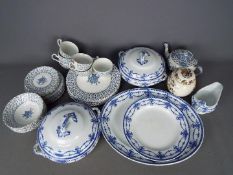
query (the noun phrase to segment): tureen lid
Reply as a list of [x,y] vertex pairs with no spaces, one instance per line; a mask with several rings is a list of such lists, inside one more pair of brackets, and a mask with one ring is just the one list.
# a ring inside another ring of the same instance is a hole
[[165,72],[165,64],[164,60],[160,54],[153,50],[149,48],[143,47],[136,47],[134,48],[129,50],[125,52],[120,52],[119,55],[120,56],[119,63],[119,67],[121,72],[124,78],[125,77],[138,81],[145,81],[157,79],[160,79]]
[[99,132],[98,130],[99,128],[97,115],[93,111],[91,108],[84,104],[80,103],[75,103],[74,102],[61,105],[56,107],[49,112],[48,113],[43,121],[40,126],[37,133],[37,141],[42,152],[49,157],[60,159],[58,160],[65,159],[73,159],[84,154],[87,154],[88,149],[93,145],[98,138]]

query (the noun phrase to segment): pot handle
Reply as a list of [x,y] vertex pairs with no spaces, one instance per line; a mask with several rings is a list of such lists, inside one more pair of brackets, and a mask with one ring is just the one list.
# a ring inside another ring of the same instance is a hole
[[51,59],[59,63],[60,63],[59,56],[55,54],[52,54],[51,57]]
[[38,143],[36,143],[33,147],[33,152],[37,155],[39,155],[45,158],[46,158],[44,154],[42,152],[40,148]]
[[60,48],[60,44],[62,43],[62,40],[61,39],[57,39],[57,43]]
[[195,72],[195,75],[198,76],[203,73],[203,69],[202,66],[197,66],[197,67],[194,72]]

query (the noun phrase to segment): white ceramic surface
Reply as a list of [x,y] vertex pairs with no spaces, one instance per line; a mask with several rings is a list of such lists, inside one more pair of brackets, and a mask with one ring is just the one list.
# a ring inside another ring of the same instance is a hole
[[124,133],[130,145],[140,154],[152,160],[160,160],[158,161],[166,160],[170,160],[180,155],[187,145],[189,140],[189,126],[186,119],[184,115],[175,105],[168,101],[160,98],[149,97],[141,99],[133,103],[127,110],[124,116],[123,125],[124,129]]
[[63,68],[68,69],[70,68],[70,64],[72,63],[71,56],[77,53],[79,53],[79,49],[73,42],[67,41],[62,41],[60,38],[59,40],[58,38],[57,43],[59,47],[59,49],[58,54],[52,54],[51,56],[52,60],[53,60],[59,63]]
[[223,86],[222,84],[218,82],[214,82],[202,88],[195,93],[192,98],[192,105],[196,112],[200,114],[204,114],[208,113],[213,112],[216,108],[220,99],[223,90]]
[[[190,105],[186,102],[179,98],[167,92],[160,90],[149,88],[136,88],[134,89],[126,90],[114,96],[107,102],[105,104],[102,110],[101,117],[101,121],[102,133],[104,137],[111,147],[123,156],[131,160],[142,164],[159,166],[175,164],[183,161],[189,158],[197,152],[201,145],[203,140],[204,134],[204,130],[203,125],[201,120]],[[190,136],[188,144],[184,151],[180,155],[175,158],[171,160],[163,161],[152,161],[148,159],[141,155],[130,146],[124,134],[123,125],[123,121],[125,113],[129,106],[136,101],[143,98],[151,96],[168,100],[180,109],[186,118],[190,128]]]
[[113,68],[113,64],[111,60],[106,58],[100,58],[98,57],[94,62],[92,67],[94,75],[95,74],[96,74],[101,77],[102,76],[107,75],[111,75],[112,70]]
[[44,114],[46,111],[46,107],[44,102],[40,96],[34,93],[24,93],[17,96],[10,100],[6,106],[3,111],[3,121],[6,126],[12,130],[19,133],[23,133],[31,131],[37,127],[40,123],[41,119],[42,119]]
[[62,41],[60,38],[59,40],[58,38],[57,43],[59,47],[59,53],[62,57],[66,58],[70,58],[73,55],[79,52],[79,48],[74,43],[70,41]]
[[196,85],[196,76],[193,70],[181,68],[177,69],[176,69],[168,76],[167,83],[168,90],[175,95],[180,97],[184,97],[188,95],[195,89]]
[[177,49],[169,53],[169,47],[168,43],[164,43],[165,53],[166,58],[168,59],[169,67],[170,70],[174,70],[180,68],[185,68],[190,69],[196,72],[195,73],[197,76],[203,72],[203,68],[200,66],[198,66],[198,60],[194,58],[194,57],[193,53],[188,50],[181,49]]
[[74,54],[72,57],[71,55],[71,60],[72,60],[69,66],[69,70],[70,69],[77,71],[81,71],[82,72],[87,70],[90,69],[93,63],[93,58],[90,56],[86,54],[82,53],[78,53]]
[[116,93],[119,88],[121,79],[119,70],[114,65],[112,72],[110,76],[106,76],[94,73],[93,71],[88,71],[88,74],[84,74],[80,75],[80,72],[75,71],[71,70],[68,73],[66,78],[66,82],[67,90],[71,98],[75,100],[76,101],[82,101],[92,106],[96,106],[102,104],[113,95]]
[[42,67],[38,67],[30,71],[26,76],[24,80],[24,87],[26,92],[29,92],[36,93],[43,97],[47,96],[55,92],[59,86],[60,83],[59,72],[53,68],[48,66],[40,66]]
[[[38,147],[35,153],[39,154],[56,162],[61,163],[70,163],[75,161],[80,160],[80,156],[87,153],[94,143],[95,144],[99,136],[99,129],[98,120],[99,110],[96,108],[92,109],[85,105],[81,103],[68,103],[66,104],[57,106],[48,113],[43,121],[41,125],[38,129],[37,138]],[[92,111],[97,109],[97,115]],[[40,151],[37,150],[40,149]]]
[[152,49],[143,47],[136,47],[126,51],[127,52],[121,51],[119,54],[119,69],[121,73],[123,78],[129,83],[138,86],[144,87],[151,86],[160,82],[166,79],[166,74],[165,63],[161,55],[160,55]]

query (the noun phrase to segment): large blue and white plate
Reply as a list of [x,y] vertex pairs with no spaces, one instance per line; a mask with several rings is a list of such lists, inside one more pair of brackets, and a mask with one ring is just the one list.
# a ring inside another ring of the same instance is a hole
[[162,56],[153,50],[149,48],[143,47],[136,47],[126,51],[127,52],[121,51],[119,54],[119,64],[118,62],[119,69],[122,75],[122,78],[130,84],[142,87],[146,87],[154,85],[160,82],[165,80],[167,78],[164,60]]
[[57,106],[48,113],[38,129],[37,136],[37,143],[34,147],[34,152],[47,158],[53,161],[60,163],[70,163],[79,160],[84,157],[93,150],[98,141],[99,137],[99,130],[98,117],[93,110],[97,110],[98,111],[97,107],[92,109],[86,105],[81,103],[75,103],[73,102],[62,105]]
[[[116,95],[111,99],[107,102],[103,108],[101,115],[101,123],[102,133],[104,137],[111,147],[123,156],[131,160],[142,164],[159,166],[160,165],[166,165],[175,164],[183,161],[189,158],[197,152],[201,145],[203,141],[204,134],[204,130],[202,122],[198,115],[188,103],[181,99],[167,92],[150,88],[134,88],[136,89],[127,90],[120,93]],[[133,149],[129,144],[124,134],[123,125],[123,119],[127,109],[133,103],[138,100],[147,97],[152,97],[164,99],[170,102],[176,106],[185,116],[190,127],[190,137],[187,145],[183,152],[179,155],[173,159],[169,160],[161,160],[153,161],[146,158]]]
[[131,105],[127,110],[124,117],[123,123],[124,133],[130,145],[140,154],[152,160],[167,160],[172,159],[176,157],[181,154],[186,147],[188,143],[190,134],[189,130],[189,126],[186,118],[183,114],[175,105],[168,101],[160,98],[149,97],[149,98],[140,99]]

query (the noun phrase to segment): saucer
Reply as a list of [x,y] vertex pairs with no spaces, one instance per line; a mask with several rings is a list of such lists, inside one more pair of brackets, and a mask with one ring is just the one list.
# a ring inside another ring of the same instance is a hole
[[24,81],[25,91],[27,92],[31,92],[36,93],[41,96],[43,97],[53,93],[56,91],[59,85],[60,81],[58,71],[57,72],[54,68],[47,66],[41,66],[43,67],[38,67],[29,72],[26,76]]
[[151,98],[147,98],[141,99],[133,103],[128,109],[125,114],[123,122],[124,133],[130,145],[140,154],[152,160],[167,160],[172,159],[178,156],[186,147],[188,143],[189,139],[189,126],[185,116],[175,105],[168,101],[163,99],[150,97]]
[[82,101],[92,106],[96,106],[102,104],[118,91],[120,84],[121,78],[120,73],[116,67],[117,66],[114,66],[112,71],[111,76],[100,76],[96,74],[93,73],[80,75],[79,72],[71,70],[68,73],[66,78],[66,82],[67,90],[71,98],[75,100],[76,101]]

